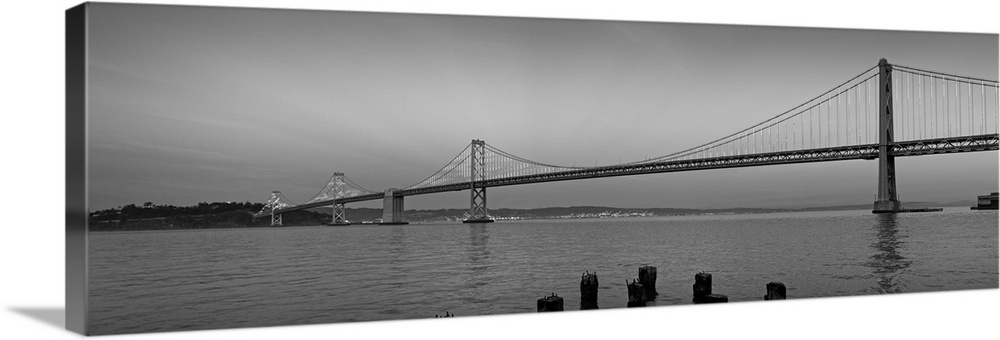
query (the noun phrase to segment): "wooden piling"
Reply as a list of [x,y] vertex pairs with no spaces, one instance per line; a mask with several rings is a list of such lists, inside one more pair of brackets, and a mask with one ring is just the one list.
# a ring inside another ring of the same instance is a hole
[[629,283],[627,279],[626,281],[628,293],[628,300],[627,307],[645,307],[647,300],[646,291],[642,284],[637,280],[639,279],[634,279],[632,283]]
[[766,285],[767,294],[764,296],[764,300],[782,300],[786,299],[786,288],[784,284],[780,282],[771,282]]
[[546,312],[563,311],[563,298],[556,295],[553,292],[551,296],[544,297],[537,300],[537,312]]
[[726,295],[718,294],[712,294],[712,274],[701,272],[695,275],[695,283],[693,286],[693,301],[695,304],[728,302],[728,298]]
[[712,294],[712,275],[708,273],[701,272],[695,275],[695,283],[693,286],[693,295],[695,300],[708,295]]
[[645,289],[647,298],[651,300],[654,299],[657,294],[655,287],[656,277],[656,267],[646,265],[639,268],[638,275],[639,282],[643,285],[644,289]]
[[598,286],[599,288],[598,279],[596,273],[589,273],[589,271],[582,275],[580,286],[581,296],[581,303],[580,310],[594,309],[598,309]]
[[728,296],[720,294],[710,294],[694,301],[695,304],[714,303],[724,303],[728,302]]

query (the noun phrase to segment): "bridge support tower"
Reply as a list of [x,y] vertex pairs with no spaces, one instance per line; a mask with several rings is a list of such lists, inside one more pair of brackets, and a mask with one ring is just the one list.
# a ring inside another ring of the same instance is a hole
[[471,174],[470,181],[470,206],[469,217],[462,223],[489,223],[495,221],[488,215],[486,201],[486,188],[481,186],[485,178],[485,141],[474,139],[471,145],[470,170]]
[[404,196],[394,196],[394,189],[390,189],[385,192],[383,200],[383,213],[381,225],[403,225],[409,223],[405,220],[404,211]]
[[[337,199],[344,197],[346,193],[346,189],[348,186],[346,182],[344,173],[340,172],[335,172],[331,181],[335,184],[332,189],[334,194],[334,198]],[[343,202],[334,201],[332,221],[326,225],[350,225],[346,218],[345,207]]]
[[277,214],[274,213],[274,209],[272,209],[271,214],[271,222],[270,226],[273,227],[279,227],[283,225],[282,222],[282,217],[281,213]]
[[279,213],[275,214],[275,210],[277,210],[279,205],[282,201],[283,196],[280,191],[272,191],[271,197],[267,204],[270,208],[271,221],[270,226],[273,227],[278,227],[282,226],[282,215]]
[[901,205],[898,199],[896,188],[894,158],[891,153],[893,142],[893,128],[892,67],[884,58],[879,61],[879,117],[878,132],[879,143],[878,148],[879,152],[878,159],[878,190],[872,213],[894,213],[901,210]]
[[345,208],[345,204],[337,202],[333,206],[333,216],[332,221],[327,225],[338,226],[345,226],[350,224],[346,218]]

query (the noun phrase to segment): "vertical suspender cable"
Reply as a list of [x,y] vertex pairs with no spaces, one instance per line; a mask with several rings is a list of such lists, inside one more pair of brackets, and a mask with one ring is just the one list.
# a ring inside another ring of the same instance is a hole
[[928,78],[931,86],[927,89],[930,91],[930,95],[927,99],[927,106],[931,107],[930,111],[934,111],[934,123],[935,125],[934,130],[938,135],[938,139],[948,135],[948,120],[938,114],[937,107],[937,98],[935,95],[937,92],[937,79],[932,78]]
[[907,132],[907,125],[910,121],[909,113],[906,107],[907,97],[906,79],[901,74],[899,81],[900,87],[899,91],[899,96],[901,101],[899,105],[901,112],[900,116],[902,120],[900,126],[901,130],[903,130],[903,139],[901,140],[906,140]]
[[831,136],[830,129],[830,115],[831,105],[829,99],[828,99],[826,103],[827,105],[827,111],[826,118],[827,116],[826,122],[827,120],[826,131],[826,144],[822,147],[829,147],[830,145],[830,134]]
[[980,131],[980,134],[986,134],[986,83],[985,85],[981,79],[979,82],[979,96],[983,98],[983,127]]
[[[920,112],[926,117],[931,116],[927,112],[927,103],[926,99],[928,97],[923,94],[926,89],[924,86],[924,76],[920,76],[919,81],[920,79]],[[937,117],[935,116],[931,123],[931,131],[934,131],[930,138],[937,138]]]
[[905,78],[901,76],[897,77],[893,76],[894,80],[898,78],[897,82],[899,86],[898,91],[897,89],[898,97],[892,98],[895,106],[898,98],[898,114],[894,111],[893,115],[899,118],[900,135],[902,138],[897,140],[906,140],[906,124],[908,120],[906,116],[906,106],[905,108],[906,99]]
[[965,122],[963,120],[961,106],[961,95],[959,86],[959,82],[954,82],[956,86],[955,102],[956,108],[955,112],[957,117],[956,118],[956,132],[955,136],[959,136],[962,135],[963,127]]
[[906,132],[905,125],[907,121],[905,114],[906,114],[905,105],[905,86],[903,77],[897,77],[893,76],[893,80],[898,83],[898,87],[894,85],[894,90],[896,93],[893,97],[893,105],[898,107],[898,111],[894,108],[893,115],[893,120],[898,120],[899,134],[895,141],[906,139]]
[[913,78],[913,74],[908,74],[910,86],[909,84],[910,97],[909,102],[911,107],[910,112],[911,112],[912,126],[912,137],[915,139],[920,139],[920,123],[916,101],[916,95],[915,97],[916,87],[916,83]]
[[909,98],[908,102],[910,106],[911,132],[911,139],[918,139],[919,129],[919,122],[917,114],[914,92],[915,92],[915,85],[913,81],[913,74],[908,74],[908,86]]
[[[902,113],[904,111],[900,108],[895,107],[904,102],[900,98],[899,93],[903,93],[903,89],[902,85],[897,86],[896,84],[892,84],[892,117],[893,137],[899,140],[903,137],[903,127],[902,129],[903,119],[902,114],[896,114],[896,112]],[[902,79],[895,79],[898,77],[892,77],[891,81],[894,83],[898,82]]]
[[963,122],[962,123],[961,105],[961,97],[959,84],[956,80],[955,84],[956,86],[956,110],[958,126],[958,130],[956,136],[961,135],[962,133],[962,128]]
[[925,105],[923,91],[924,91],[923,80],[922,76],[918,78],[919,82],[918,99],[921,104],[918,108],[922,124],[921,134],[920,138],[922,139],[927,138],[927,127],[926,116],[924,108]]
[[[924,135],[928,138],[934,138],[931,135],[930,124],[927,124],[927,113],[923,111],[923,107],[919,106],[918,105],[917,109],[920,113],[920,117],[923,121],[924,127]],[[923,88],[918,88],[916,82],[912,85],[917,92],[917,101],[923,98],[922,93],[919,91]],[[916,101],[913,102],[916,104]],[[923,103],[920,104],[923,105]]]
[[929,79],[933,86],[933,89],[929,88],[926,90],[931,91],[930,96],[926,97],[927,103],[923,105],[931,106],[931,109],[934,113],[934,133],[937,134],[937,138],[941,138],[948,135],[946,132],[947,131],[948,121],[942,121],[941,117],[938,116],[937,108],[933,106],[937,104],[937,100],[934,96],[934,92],[937,91],[937,84],[933,78],[929,78]]
[[849,92],[844,92],[842,95],[844,99],[843,102],[843,108],[839,114],[842,115],[843,119],[842,131],[844,135],[844,139],[840,141],[840,145],[848,145],[850,126],[850,121],[849,117],[850,109],[850,99]]
[[860,95],[859,88],[856,86],[854,90],[855,94],[855,126],[854,126],[856,137],[855,144],[860,144],[860,123],[858,114],[859,114]]
[[[955,111],[956,119],[956,130],[953,136],[960,136],[962,133],[963,122],[962,117],[961,99],[962,99],[958,82],[955,82],[956,88],[956,92],[953,100],[951,99],[950,90],[948,95],[949,101],[953,101],[956,107]],[[946,86],[950,87],[949,80],[944,79]],[[950,103],[947,111],[951,113]]]
[[835,117],[836,121],[836,125],[835,125],[837,132],[835,140],[835,145],[841,145],[841,141],[839,138],[842,126],[840,123],[841,115],[842,117],[841,110],[841,100],[842,96],[838,94],[836,106],[836,115]]
[[868,107],[872,105],[872,99],[871,88],[868,81],[865,81],[865,145],[872,139],[868,138],[868,137],[871,132],[871,124],[868,120]]
[[911,131],[910,135],[911,139],[917,139],[916,134],[916,117],[914,107],[913,97],[913,93],[912,74],[907,73],[907,89],[909,98],[907,102],[910,106],[909,112],[910,116],[910,127]]
[[[943,118],[944,120],[944,137],[951,135],[951,119],[948,119],[948,111],[951,110],[951,106],[949,102],[947,94],[944,98],[944,102],[945,106],[948,106],[948,110],[945,110],[945,114]],[[935,118],[938,114],[937,107],[937,78],[931,77],[931,82],[934,83],[934,92],[931,92],[931,98],[934,102],[934,114]],[[948,92],[948,84],[945,84],[944,88],[945,92]]]
[[[974,104],[974,97],[971,80],[968,83],[968,92],[969,94],[968,99],[970,108],[969,113],[969,119],[967,120],[969,129],[968,134],[972,135],[976,133],[975,125]],[[956,82],[957,86],[959,86],[957,80]]]
[[911,80],[913,80],[913,75],[907,74],[909,77],[906,78],[906,92],[909,97],[906,101],[907,104],[910,104],[910,139],[916,139],[916,130],[917,114],[913,110],[913,85]]
[[833,127],[835,131],[835,135],[834,142],[831,146],[839,145],[839,140],[840,126],[839,122],[840,116],[840,100],[841,96],[838,95],[834,104],[834,123]]

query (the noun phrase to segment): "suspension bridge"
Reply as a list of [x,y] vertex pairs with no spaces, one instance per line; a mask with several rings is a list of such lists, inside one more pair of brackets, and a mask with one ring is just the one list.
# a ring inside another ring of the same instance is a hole
[[407,224],[404,214],[404,197],[443,192],[470,190],[470,202],[467,223],[493,222],[487,210],[486,188],[493,187],[607,177],[727,168],[851,160],[878,160],[876,199],[873,204],[873,213],[893,213],[903,211],[896,191],[894,158],[899,157],[998,150],[998,81],[932,71],[889,63],[882,58],[878,64],[829,90],[793,108],[752,126],[700,145],[654,158],[608,166],[582,167],[552,165],[519,157],[480,140],[474,140],[438,171],[410,186],[379,191],[369,190],[348,179],[343,173],[335,173],[315,197],[302,204],[294,204],[278,191],[274,191],[265,206],[254,218],[271,217],[271,226],[281,226],[283,212],[333,206],[333,224],[348,224],[345,214],[345,203],[383,199],[382,224]]

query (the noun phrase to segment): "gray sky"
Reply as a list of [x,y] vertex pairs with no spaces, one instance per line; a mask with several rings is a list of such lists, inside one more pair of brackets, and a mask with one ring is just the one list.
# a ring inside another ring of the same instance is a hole
[[[715,139],[777,115],[825,91],[887,58],[891,63],[997,80],[997,35],[985,35],[535,19],[93,4],[90,61],[90,185],[92,210],[148,201],[186,206],[202,201],[266,201],[271,190],[280,190],[293,201],[303,202],[314,196],[335,170],[373,190],[408,186],[432,174],[475,138],[522,157],[551,164],[584,166],[605,165],[663,155]],[[793,206],[871,203],[876,190],[876,161],[847,161],[622,177],[495,188],[488,189],[490,208],[589,205],[632,207]],[[897,158],[897,185],[902,201],[941,201],[968,200],[997,189],[997,152]],[[406,208],[468,207],[468,192],[407,197]],[[380,201],[350,206],[380,206]]]

